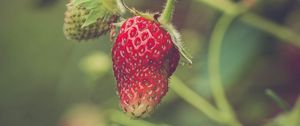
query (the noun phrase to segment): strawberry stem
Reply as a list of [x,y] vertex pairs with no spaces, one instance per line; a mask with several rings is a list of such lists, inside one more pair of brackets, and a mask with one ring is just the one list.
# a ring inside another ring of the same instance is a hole
[[[293,31],[289,28],[271,21],[272,20],[268,20],[268,19],[258,15],[251,12],[248,12],[239,18],[242,22],[243,22],[262,31],[263,31],[280,39],[285,40],[279,42],[283,42],[291,44],[299,48],[300,48],[300,35]],[[226,0],[194,0],[194,1],[205,4],[213,8],[221,11],[225,13],[231,13],[234,11],[239,11],[241,10],[240,9],[231,9],[234,8],[241,8],[238,4],[234,4],[232,1]],[[243,12],[245,10],[241,9]]]
[[291,110],[287,102],[280,97],[273,91],[271,89],[267,89],[265,92],[276,104],[286,112],[289,112]]
[[167,24],[171,22],[172,17],[173,13],[175,0],[167,0],[166,6],[165,7],[162,13],[160,19],[159,17],[159,22],[163,24]]
[[237,15],[232,15],[224,14],[218,21],[212,33],[211,39],[209,44],[208,57],[208,67],[211,86],[212,94],[218,108],[222,113],[224,117],[224,120],[226,120],[226,123],[232,126],[241,126],[241,125],[237,120],[234,112],[226,97],[223,86],[222,85],[222,81],[220,73],[220,58],[222,43],[225,34],[230,25]]
[[217,109],[204,98],[199,95],[184,84],[181,80],[174,76],[173,76],[170,81],[170,88],[179,96],[188,103],[195,107],[197,109],[202,112],[211,119],[221,124],[225,123],[224,122],[220,113]]

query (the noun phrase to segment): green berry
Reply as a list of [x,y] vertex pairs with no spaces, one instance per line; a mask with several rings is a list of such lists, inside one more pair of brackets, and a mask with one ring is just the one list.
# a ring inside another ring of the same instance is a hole
[[68,4],[66,13],[65,11],[64,26],[63,28],[65,36],[67,39],[76,40],[86,40],[93,39],[99,37],[108,31],[110,27],[110,23],[114,22],[118,19],[118,15],[110,15],[108,14],[102,17],[99,17],[96,22],[91,24],[87,26],[82,27],[86,20],[90,12],[90,11],[83,7],[79,6],[75,6],[71,4]]

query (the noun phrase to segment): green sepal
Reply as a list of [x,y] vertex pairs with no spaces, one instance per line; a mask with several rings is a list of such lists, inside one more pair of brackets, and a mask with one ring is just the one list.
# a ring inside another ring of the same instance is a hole
[[103,10],[102,12],[100,8],[95,8],[93,9],[89,12],[89,14],[86,18],[86,20],[82,26],[80,27],[85,27],[90,25],[96,22],[97,22],[97,21],[100,17],[104,17],[105,16],[105,12]]
[[99,18],[104,18],[108,16],[106,15],[120,15],[121,11],[120,12],[120,8],[117,3],[118,0],[72,0],[70,4],[76,7],[83,7],[89,11],[89,15],[86,18],[86,20],[82,26],[83,27],[85,27],[97,22]]
[[171,23],[171,20],[174,12],[174,8],[175,0],[167,0],[167,2],[162,13],[161,12],[160,18],[159,16],[157,20],[162,26],[162,27],[170,33],[173,43],[177,48],[182,56],[186,59],[187,63],[191,65],[192,63],[192,57],[187,51],[184,47],[183,43],[181,39],[181,35],[180,34]]
[[182,41],[180,33],[176,30],[172,24],[160,24],[164,27],[163,28],[169,32],[172,39],[173,43],[177,48],[182,56],[186,59],[187,63],[191,65],[192,63],[192,57],[188,52],[184,46]]

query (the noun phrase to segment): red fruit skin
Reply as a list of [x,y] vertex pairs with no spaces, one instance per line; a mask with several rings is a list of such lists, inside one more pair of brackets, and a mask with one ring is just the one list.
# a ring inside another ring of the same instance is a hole
[[168,79],[176,69],[180,56],[179,52],[173,43],[170,34],[160,26],[158,22],[146,19],[140,16],[136,16],[126,20],[121,27],[113,47],[112,51],[113,69],[117,84],[118,93],[120,98],[120,103],[123,110],[125,112],[132,117],[146,117],[153,111],[156,105],[160,103],[161,99],[166,93],[168,90]]

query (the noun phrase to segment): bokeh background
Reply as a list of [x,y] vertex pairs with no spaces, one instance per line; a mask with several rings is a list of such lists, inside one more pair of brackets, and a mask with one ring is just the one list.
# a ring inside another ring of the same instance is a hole
[[[62,30],[66,0],[1,0],[0,5],[0,126],[70,126],[82,126],[79,122],[88,122],[92,124],[87,126],[103,126],[99,122],[105,121],[105,111],[112,109],[117,111],[121,111],[118,105],[118,98],[115,92],[115,83],[111,66],[111,52],[112,43],[107,35],[99,39],[80,43],[65,39]],[[300,49],[246,24],[237,20],[232,25],[226,34],[222,51],[222,60],[221,64],[222,76],[227,95],[241,122],[247,126],[255,126],[267,123],[283,111],[264,91],[270,88],[280,96],[292,107],[300,93]],[[175,74],[179,78],[195,91],[206,98],[211,99],[207,69],[207,49],[212,29],[221,12],[193,0],[177,0],[174,18],[174,24],[182,34],[185,45],[193,56],[194,65],[190,66],[181,64]],[[153,115],[145,120],[157,124],[166,124],[174,126],[216,126],[217,124],[212,121],[180,98],[172,90],[171,89]],[[274,22],[285,26],[300,35],[300,0],[258,0],[251,10],[256,13]],[[127,0],[129,5],[145,11],[160,11],[165,1],[159,0]],[[121,126],[121,124],[112,123],[116,126]],[[120,118],[126,118],[120,113]]]

